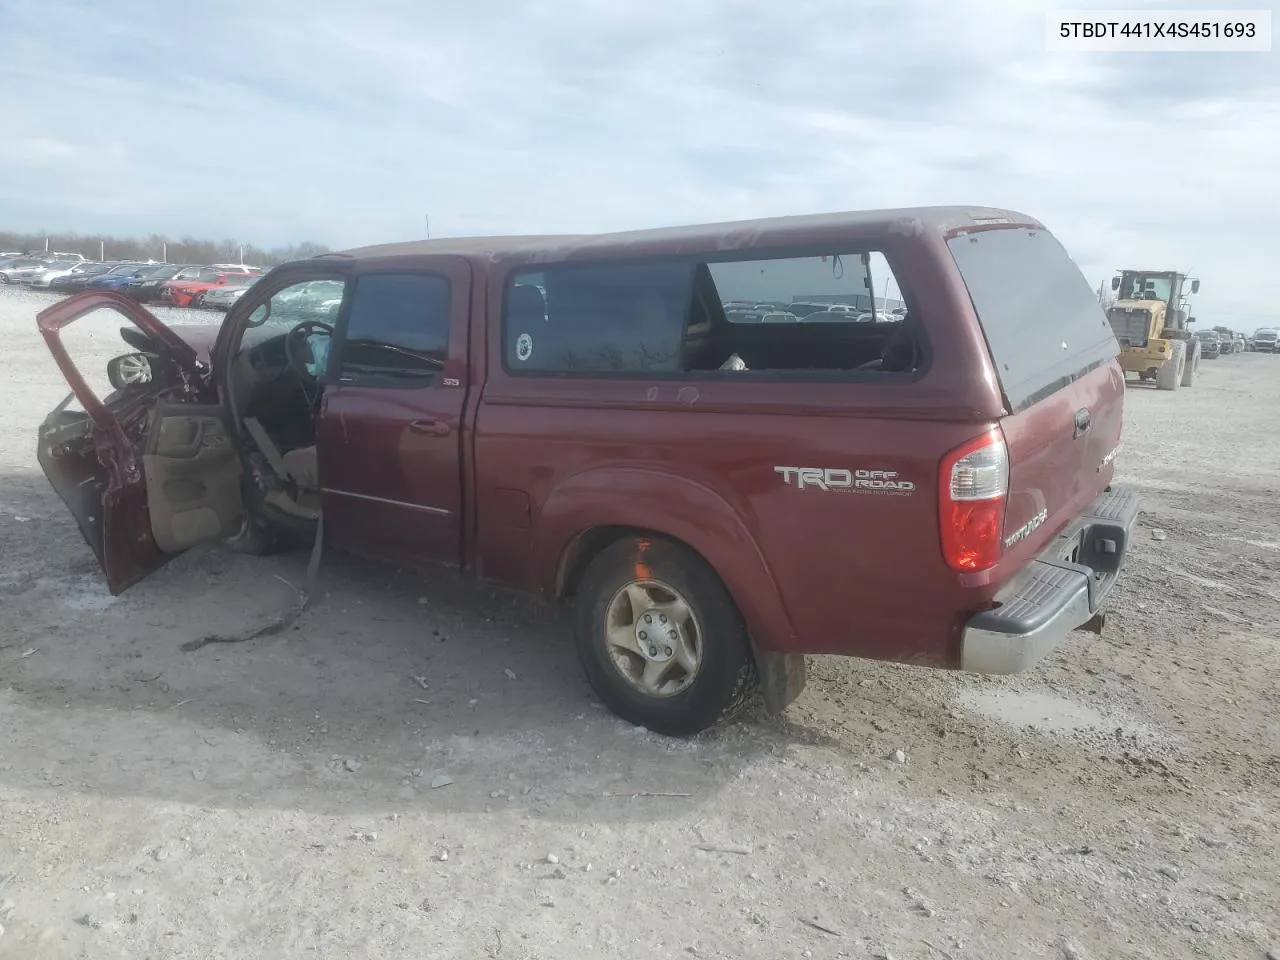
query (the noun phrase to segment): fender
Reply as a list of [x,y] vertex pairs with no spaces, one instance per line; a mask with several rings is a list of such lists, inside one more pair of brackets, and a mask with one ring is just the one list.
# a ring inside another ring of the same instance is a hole
[[557,596],[561,566],[571,545],[594,527],[627,526],[650,530],[684,542],[712,565],[741,611],[757,653],[794,644],[792,623],[776,582],[755,539],[744,522],[742,513],[704,482],[646,467],[614,466],[591,469],[568,477],[550,492],[536,521],[528,582],[536,584],[545,597]]

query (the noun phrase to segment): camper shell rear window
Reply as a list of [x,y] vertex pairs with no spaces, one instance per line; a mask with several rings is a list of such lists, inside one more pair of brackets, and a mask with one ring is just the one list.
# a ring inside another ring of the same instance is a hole
[[1007,402],[1013,412],[1027,408],[1092,369],[1118,355],[1120,347],[1095,292],[1059,241],[1045,230],[1019,227],[984,230],[956,236],[947,243],[967,288],[985,336]]

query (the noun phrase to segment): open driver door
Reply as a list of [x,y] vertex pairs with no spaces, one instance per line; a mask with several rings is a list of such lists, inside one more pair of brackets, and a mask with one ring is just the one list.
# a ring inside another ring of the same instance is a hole
[[37,325],[72,392],[39,426],[38,461],[103,568],[111,594],[119,594],[192,545],[236,534],[243,520],[239,457],[207,371],[192,348],[136,302],[113,292],[88,292],[57,303],[38,314]]

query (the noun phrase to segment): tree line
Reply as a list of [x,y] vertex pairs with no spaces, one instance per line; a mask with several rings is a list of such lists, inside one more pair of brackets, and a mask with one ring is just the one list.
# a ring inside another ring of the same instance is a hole
[[202,240],[187,236],[176,239],[158,234],[142,237],[125,237],[97,234],[0,231],[0,251],[16,251],[39,253],[46,250],[81,254],[88,259],[159,261],[200,264],[223,263],[243,263],[251,265],[268,266],[329,252],[328,247],[310,241],[268,249],[231,239],[216,241]]

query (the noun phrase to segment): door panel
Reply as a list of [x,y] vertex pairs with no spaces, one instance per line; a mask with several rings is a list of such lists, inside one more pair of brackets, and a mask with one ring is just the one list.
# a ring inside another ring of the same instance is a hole
[[221,407],[189,404],[159,403],[153,413],[147,435],[143,462],[152,534],[157,545],[166,553],[176,553],[205,541],[233,535],[239,529],[243,515],[239,457],[228,436]]
[[[430,387],[416,390],[396,390],[341,384],[326,390],[321,423],[340,426],[342,430],[322,430],[319,446],[320,468],[327,536],[347,548],[392,560],[456,562],[459,558],[461,531],[461,492],[458,421],[461,415],[463,390]],[[414,424],[434,417],[435,428],[424,433]]]
[[106,567],[103,521],[103,500],[110,482],[108,470],[99,460],[94,448],[92,423],[83,412],[66,410],[67,404],[74,398],[72,394],[48,415],[38,431],[37,460],[54,489],[72,514],[84,538],[101,565]]
[[[143,456],[150,412],[163,397],[176,406],[179,397],[199,403],[212,389],[197,361],[196,352],[137,303],[113,293],[89,292],[63,300],[38,314],[37,325],[73,394],[51,412],[39,429],[37,459],[55,491],[73,515],[85,539],[103,569],[111,593],[118,594],[164,564],[174,555],[161,549],[152,534]],[[139,337],[153,348],[157,359],[150,365],[153,379],[115,389],[105,372],[110,358],[135,352]]]

